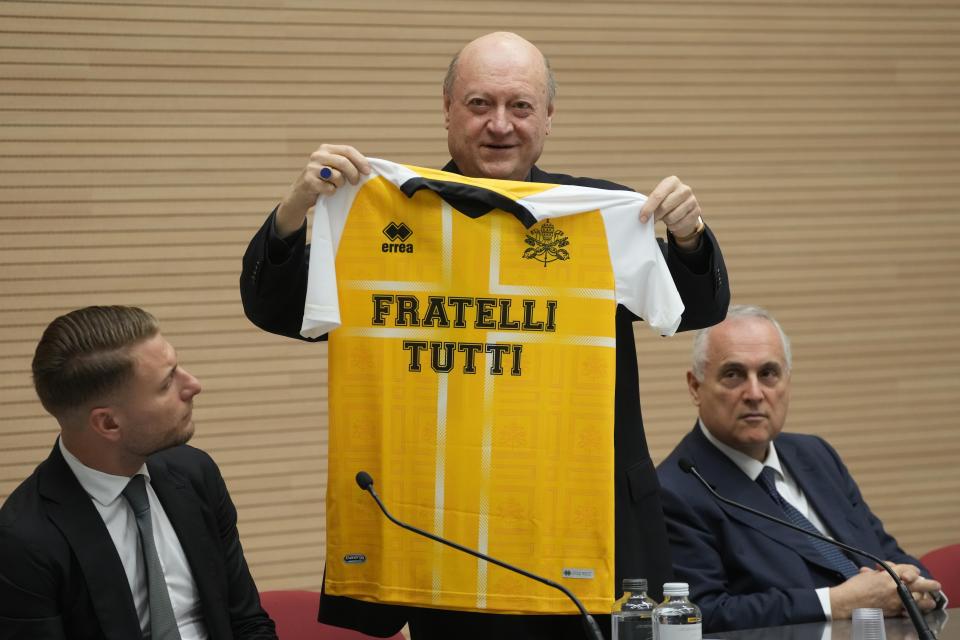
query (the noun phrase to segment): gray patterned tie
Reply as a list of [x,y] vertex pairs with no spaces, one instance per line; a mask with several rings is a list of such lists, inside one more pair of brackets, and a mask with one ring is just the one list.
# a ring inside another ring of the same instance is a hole
[[[776,488],[774,478],[775,470],[771,467],[765,465],[757,481],[783,510],[789,522],[806,530],[813,533],[820,533],[810,520],[783,498]],[[834,569],[847,579],[858,573],[856,565],[837,547],[811,536],[809,540]]]
[[147,572],[150,616],[150,640],[181,640],[154,539],[150,509],[145,483],[145,477],[138,474],[132,478],[122,493],[130,505],[135,515],[138,529],[140,534],[141,546]]

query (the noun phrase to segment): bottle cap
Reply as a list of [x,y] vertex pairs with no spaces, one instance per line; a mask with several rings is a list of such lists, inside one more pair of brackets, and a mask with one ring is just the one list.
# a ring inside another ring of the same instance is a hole
[[646,592],[648,588],[648,581],[644,578],[626,578],[622,580],[623,590],[636,593],[634,592]]
[[663,584],[663,592],[664,596],[689,596],[689,587],[688,583],[678,582],[672,582]]

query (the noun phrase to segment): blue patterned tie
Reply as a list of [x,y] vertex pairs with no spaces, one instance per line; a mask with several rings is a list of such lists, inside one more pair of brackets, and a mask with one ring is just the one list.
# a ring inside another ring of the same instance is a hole
[[[783,510],[789,522],[807,531],[814,533],[821,533],[804,515],[783,498],[776,488],[774,476],[776,471],[771,467],[765,465],[757,481]],[[808,538],[813,545],[825,558],[830,566],[846,578],[850,578],[859,572],[855,564],[837,547],[812,536]]]
[[180,640],[181,638],[155,543],[150,508],[145,485],[145,476],[138,474],[132,478],[122,493],[133,510],[140,535],[141,546],[147,573],[149,607],[150,611],[150,640]]

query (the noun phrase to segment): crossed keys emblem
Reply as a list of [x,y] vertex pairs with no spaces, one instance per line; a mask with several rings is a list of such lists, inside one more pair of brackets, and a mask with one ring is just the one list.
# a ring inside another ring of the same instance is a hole
[[543,263],[544,267],[550,262],[568,260],[571,256],[565,248],[569,245],[569,240],[563,231],[557,228],[548,220],[536,228],[530,230],[526,236],[525,243],[531,246],[524,250],[522,258],[536,260]]

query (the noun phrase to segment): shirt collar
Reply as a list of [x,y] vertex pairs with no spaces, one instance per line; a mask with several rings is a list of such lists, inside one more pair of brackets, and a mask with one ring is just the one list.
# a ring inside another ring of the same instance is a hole
[[725,455],[745,473],[752,481],[756,481],[765,466],[771,467],[779,476],[783,477],[783,471],[774,443],[770,442],[766,459],[762,463],[718,440],[706,427],[702,421],[698,419],[699,428],[706,439]]
[[[58,446],[66,462],[87,494],[98,503],[104,506],[108,506],[116,500],[130,481],[130,477],[110,474],[88,467],[72,454],[63,443],[62,438],[58,438]],[[134,475],[141,474],[150,479],[146,463]]]

